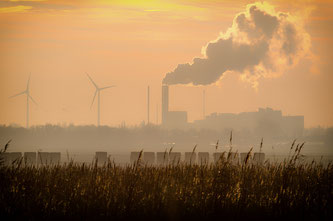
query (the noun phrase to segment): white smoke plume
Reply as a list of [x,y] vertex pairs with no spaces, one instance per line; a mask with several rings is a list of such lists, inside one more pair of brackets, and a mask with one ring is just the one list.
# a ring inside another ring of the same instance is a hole
[[224,73],[228,71],[241,73],[241,79],[251,82],[253,87],[257,87],[259,78],[268,78],[280,76],[285,70],[297,64],[301,58],[309,55],[311,43],[309,34],[305,30],[303,24],[304,21],[299,17],[291,15],[288,13],[276,12],[273,6],[267,3],[256,3],[247,5],[246,11],[238,14],[234,18],[232,27],[225,33],[221,34],[216,40],[209,42],[203,50],[203,58],[194,58],[192,63],[179,64],[173,72],[167,73],[163,80],[163,84],[181,84],[208,85],[218,82],[222,77]]

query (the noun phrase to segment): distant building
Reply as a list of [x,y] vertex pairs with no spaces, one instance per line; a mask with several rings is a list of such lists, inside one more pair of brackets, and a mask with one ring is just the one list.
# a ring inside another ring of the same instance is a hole
[[289,136],[297,137],[303,135],[304,127],[304,116],[285,116],[283,117],[283,121],[282,123],[285,133],[291,135]]
[[164,127],[172,129],[177,128],[185,129],[187,126],[187,112],[185,111],[169,111],[169,89],[168,85],[163,85],[162,88],[162,124]]
[[201,128],[217,130],[227,130],[242,131],[246,131],[254,133],[259,134],[264,137],[269,136],[279,137],[284,136],[288,136],[297,137],[302,136],[304,128],[304,116],[283,116],[281,110],[274,110],[270,108],[259,108],[258,112],[243,112],[238,114],[228,113],[213,113],[202,120],[198,120],[194,121],[193,126],[197,128]]
[[303,135],[304,125],[304,116],[283,116],[281,110],[274,110],[271,108],[261,108],[256,112],[243,112],[238,114],[230,113],[214,113],[201,120],[197,120],[190,124],[188,123],[186,111],[169,111],[169,85],[162,85],[162,127],[170,129],[186,129],[190,128],[207,129],[219,131],[228,130],[238,131],[248,133],[256,134],[266,138],[268,137],[272,138],[291,137],[299,137]]

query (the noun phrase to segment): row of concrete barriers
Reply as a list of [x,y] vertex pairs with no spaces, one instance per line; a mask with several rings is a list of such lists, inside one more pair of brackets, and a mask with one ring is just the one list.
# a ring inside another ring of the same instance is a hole
[[60,164],[61,154],[60,152],[24,152],[22,157],[22,152],[6,152],[1,154],[1,155],[4,165],[9,166],[16,162],[18,163],[20,162],[24,164],[25,165],[36,165],[34,164],[43,165]]
[[[248,153],[242,153],[238,154],[237,152],[216,152],[212,154],[213,159],[211,161],[209,152],[185,152],[182,159],[182,152],[142,152],[141,159],[143,163],[150,164],[163,164],[183,162],[188,164],[193,163],[206,164],[212,162],[216,162],[222,157],[225,159],[229,159],[230,162],[235,163],[244,163],[247,157]],[[1,154],[4,165],[8,166],[13,164],[13,163],[22,161],[23,165],[53,165],[61,163],[61,152],[24,152],[22,157],[22,152],[7,152]],[[265,153],[254,153],[253,157],[249,157],[248,162],[263,163],[265,159]],[[107,152],[95,152],[95,159],[98,164],[103,164],[107,162]],[[140,152],[131,152],[130,157],[130,163],[136,163],[140,156]]]
[[[6,152],[1,154],[1,159],[3,162],[4,166],[9,166],[13,164],[21,162],[24,165],[53,165],[60,164],[61,162],[61,153],[59,152],[24,152],[22,156],[22,152]],[[98,164],[103,164],[108,161],[107,160],[107,152],[96,152],[95,155],[95,159],[97,160]]]
[[[142,162],[149,164],[163,164],[183,162],[189,164],[194,163],[202,164],[206,164],[210,163],[210,156],[209,152],[184,152],[184,156],[183,160],[181,152],[155,152],[143,152],[141,158]],[[253,157],[249,155],[249,158],[247,152],[238,154],[237,152],[216,152],[212,154],[214,163],[218,162],[222,158],[227,159],[233,163],[244,163],[246,160],[251,163],[258,163],[262,164],[265,160],[265,154],[257,152],[253,154]],[[134,163],[138,160],[140,156],[140,152],[131,152],[130,159],[130,163]]]

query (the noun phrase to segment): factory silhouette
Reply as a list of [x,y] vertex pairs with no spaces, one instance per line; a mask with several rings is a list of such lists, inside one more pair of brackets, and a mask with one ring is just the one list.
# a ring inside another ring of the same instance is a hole
[[[261,108],[256,112],[243,112],[238,114],[230,113],[213,113],[207,116],[204,116],[204,119],[199,120],[189,123],[187,119],[187,111],[173,111],[169,110],[169,85],[162,85],[162,127],[170,129],[188,129],[192,128],[201,129],[205,129],[219,131],[229,130],[230,131],[235,130],[233,131],[247,132],[259,134],[264,137],[300,137],[303,135],[304,125],[304,116],[283,116],[282,111],[269,108]],[[205,97],[202,101],[205,102]],[[203,102],[203,108],[205,105]]]

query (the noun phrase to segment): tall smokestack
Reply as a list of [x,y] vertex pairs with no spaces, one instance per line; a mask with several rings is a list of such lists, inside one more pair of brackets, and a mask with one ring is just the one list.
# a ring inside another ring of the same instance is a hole
[[147,92],[147,124],[149,124],[150,116],[149,117],[150,113],[149,111],[150,107],[150,88],[148,85]]
[[203,91],[203,119],[205,119],[205,88]]
[[166,124],[167,120],[168,111],[169,101],[169,97],[168,99],[169,94],[169,90],[168,85],[162,85],[162,124]]
[[158,125],[158,104],[156,104],[156,125]]

